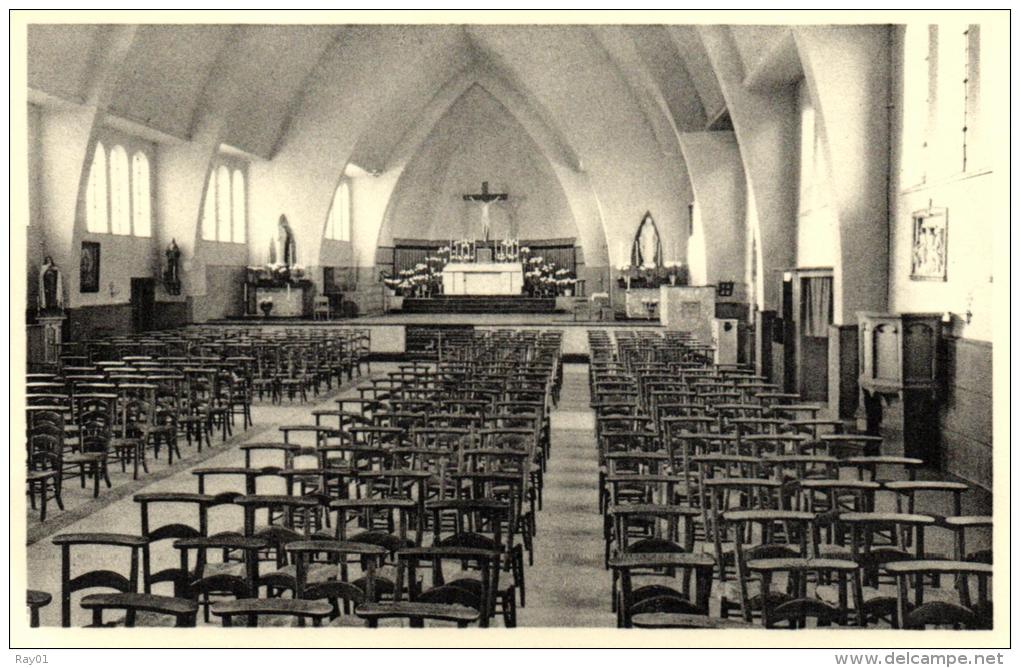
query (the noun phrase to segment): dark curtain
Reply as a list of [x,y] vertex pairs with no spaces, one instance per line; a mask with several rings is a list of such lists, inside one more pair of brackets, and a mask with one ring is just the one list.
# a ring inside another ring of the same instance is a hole
[[832,277],[812,277],[804,280],[804,336],[823,338],[828,338],[828,328],[832,321]]
[[401,270],[413,270],[416,264],[424,264],[426,257],[434,255],[437,249],[414,247],[409,247],[397,246],[394,250],[394,275],[398,275]]
[[554,263],[557,269],[565,268],[573,273],[575,270],[575,255],[573,247],[562,247],[564,246],[551,247],[531,246],[531,252],[533,256],[538,255],[542,256],[547,262]]

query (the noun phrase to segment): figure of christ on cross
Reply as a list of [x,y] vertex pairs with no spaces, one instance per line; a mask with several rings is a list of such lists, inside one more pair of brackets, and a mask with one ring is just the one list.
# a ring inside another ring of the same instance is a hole
[[508,197],[508,193],[489,193],[489,181],[482,181],[481,193],[469,194],[463,195],[464,201],[481,203],[481,209],[482,238],[487,242],[490,237],[490,227],[489,206],[492,202],[499,201],[505,201]]

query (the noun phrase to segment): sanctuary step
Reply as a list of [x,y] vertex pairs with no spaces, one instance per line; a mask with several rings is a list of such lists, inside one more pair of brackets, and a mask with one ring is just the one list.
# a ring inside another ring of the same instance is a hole
[[403,312],[408,313],[555,313],[555,298],[537,298],[522,296],[490,296],[446,295],[429,298],[404,298],[402,308]]

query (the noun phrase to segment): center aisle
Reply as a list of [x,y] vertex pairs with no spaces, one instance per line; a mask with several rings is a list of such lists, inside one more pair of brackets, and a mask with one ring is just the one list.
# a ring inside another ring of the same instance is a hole
[[538,627],[615,627],[615,616],[610,610],[611,595],[609,574],[603,567],[602,519],[597,506],[598,464],[594,433],[594,415],[590,407],[587,364],[565,364],[560,403],[551,415],[551,455],[545,477],[543,510],[538,514],[534,564],[526,570],[527,606],[518,610],[519,626]]

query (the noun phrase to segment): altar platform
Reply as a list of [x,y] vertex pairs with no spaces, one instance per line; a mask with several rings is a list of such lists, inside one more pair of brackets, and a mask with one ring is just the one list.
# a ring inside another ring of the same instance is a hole
[[464,313],[477,314],[486,313],[501,314],[514,313],[553,314],[556,310],[556,298],[535,298],[519,295],[480,296],[468,295],[453,295],[445,294],[427,298],[404,298],[402,305],[402,313]]

